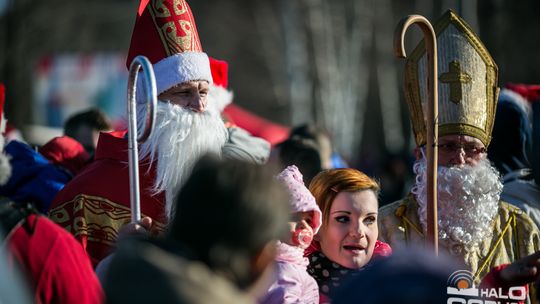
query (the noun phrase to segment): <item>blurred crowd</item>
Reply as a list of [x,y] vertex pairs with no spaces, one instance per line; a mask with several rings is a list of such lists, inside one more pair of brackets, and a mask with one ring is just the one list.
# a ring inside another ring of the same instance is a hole
[[[416,145],[412,153],[368,155],[354,168],[333,146],[332,134],[311,122],[289,127],[268,121],[236,105],[228,81],[228,62],[207,56],[201,45],[193,16],[186,1],[141,1],[132,34],[126,65],[145,56],[153,67],[158,108],[150,109],[144,97],[150,82],[142,73],[136,85],[136,134],[113,127],[105,112],[93,107],[67,118],[62,135],[38,146],[26,142],[0,111],[0,301],[8,303],[330,303],[474,303],[539,303],[536,285],[540,275],[540,156],[540,85],[507,83],[499,92],[496,65],[485,48],[463,19],[450,10],[437,22],[440,83],[437,151],[437,234],[431,235],[428,211],[430,207],[428,167],[434,160],[427,157],[426,104],[426,50],[422,42],[409,58],[405,68],[406,93]],[[138,142],[138,159],[128,156],[130,149],[152,114],[156,114],[150,137]],[[5,87],[0,84],[0,110],[4,104]],[[140,201],[140,218],[133,212],[135,201]],[[428,240],[438,240],[436,249]]]

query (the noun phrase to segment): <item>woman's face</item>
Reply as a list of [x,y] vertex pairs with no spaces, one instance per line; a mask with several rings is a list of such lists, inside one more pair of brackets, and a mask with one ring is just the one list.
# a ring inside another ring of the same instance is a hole
[[322,253],[331,260],[347,268],[354,269],[360,268],[367,264],[371,258],[378,235],[377,217],[378,213],[378,202],[374,192],[370,190],[364,190],[356,192],[340,192],[333,201],[328,218],[328,223],[323,224],[322,229],[318,232],[318,237],[321,247]]

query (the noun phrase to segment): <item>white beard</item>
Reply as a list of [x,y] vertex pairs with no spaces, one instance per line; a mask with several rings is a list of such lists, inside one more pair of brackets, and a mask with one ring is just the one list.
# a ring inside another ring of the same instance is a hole
[[[10,156],[4,153],[5,144],[5,138],[1,133],[0,135],[0,186],[2,186],[6,184],[11,176],[12,170],[10,162]],[[0,130],[5,130],[5,126],[6,120],[2,117],[4,116],[0,114]]]
[[[492,222],[498,212],[499,201],[503,186],[499,174],[495,168],[491,166],[488,160],[484,158],[475,166],[466,165],[461,167],[438,167],[438,217],[439,237],[440,243],[450,249],[455,244],[461,244],[466,251],[476,246],[483,240],[492,236]],[[418,214],[425,233],[427,229],[427,218],[426,211],[427,207],[426,188],[427,181],[426,176],[426,159],[423,157],[414,164],[414,171],[416,175],[416,183],[411,191],[415,195],[419,205]]]
[[[140,146],[139,161],[149,161],[153,165],[157,160],[156,177],[152,190],[154,194],[165,191],[166,202],[165,211],[168,218],[172,219],[176,195],[189,176],[194,165],[200,157],[208,153],[212,153],[221,156],[221,150],[227,139],[228,133],[224,124],[214,107],[209,106],[207,110],[201,114],[167,102],[158,102],[155,127],[150,138]],[[146,107],[139,105],[137,117],[145,117]],[[140,129],[145,119],[140,119],[138,124]]]
[[209,89],[208,96],[208,103],[210,104],[214,104],[217,109],[220,113],[230,104],[232,103],[233,95],[232,91],[230,91],[222,87],[212,84]]
[[0,152],[0,186],[2,186],[6,184],[9,180],[11,176],[12,170],[10,162],[10,156],[9,156],[3,153],[5,152]]
[[8,156],[2,152],[0,152],[0,186],[2,186],[6,184],[11,176],[12,170]]

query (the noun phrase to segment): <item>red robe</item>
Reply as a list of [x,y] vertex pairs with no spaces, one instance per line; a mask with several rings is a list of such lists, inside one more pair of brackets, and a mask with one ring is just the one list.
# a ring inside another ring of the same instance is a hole
[[[67,230],[79,240],[91,258],[94,267],[101,260],[109,254],[117,238],[119,229],[131,221],[128,157],[128,143],[125,137],[126,131],[100,134],[94,162],[89,165],[63,188],[54,199],[49,212],[49,217]],[[152,195],[151,190],[155,177],[154,170],[149,171],[149,164],[141,162],[139,168],[141,214],[152,218],[157,231],[163,231],[166,223],[164,204],[165,200],[163,193]]]
[[29,285],[35,293],[34,302],[39,303],[77,303],[82,304],[103,302],[103,291],[90,262],[87,255],[78,242],[68,233],[60,227],[44,217],[33,214],[28,216],[26,221],[21,221],[6,238],[6,243],[9,249],[9,254],[21,267],[28,280]]

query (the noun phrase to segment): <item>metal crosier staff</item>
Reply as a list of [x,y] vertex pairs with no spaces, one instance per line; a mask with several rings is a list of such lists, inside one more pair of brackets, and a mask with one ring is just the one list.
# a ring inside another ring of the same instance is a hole
[[[147,140],[154,128],[157,104],[157,91],[155,77],[152,65],[146,57],[142,56],[138,56],[133,59],[129,69],[127,93],[128,97],[127,114],[128,112],[128,157],[130,186],[131,220],[134,224],[141,219],[140,204],[139,173],[138,143],[142,143]],[[140,83],[145,85],[147,115],[143,133],[139,137],[137,130],[136,97],[138,72],[142,69],[144,78]]]
[[396,28],[394,35],[394,47],[395,55],[399,58],[406,58],[406,54],[404,44],[404,39],[407,29],[413,24],[417,24],[421,29],[423,33],[427,59],[428,77],[427,81],[428,95],[428,100],[427,121],[426,125],[427,133],[427,143],[426,145],[427,155],[427,233],[426,240],[427,246],[431,246],[436,254],[438,254],[437,194],[437,169],[438,161],[437,154],[438,132],[438,109],[437,46],[436,35],[431,24],[425,17],[418,15],[410,15],[401,20]]

